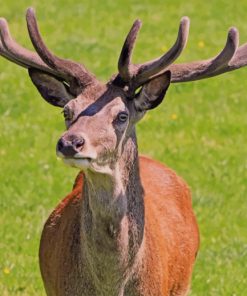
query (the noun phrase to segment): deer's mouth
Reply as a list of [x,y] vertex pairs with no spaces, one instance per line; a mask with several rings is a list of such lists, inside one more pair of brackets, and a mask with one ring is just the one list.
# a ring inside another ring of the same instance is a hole
[[67,165],[80,169],[86,169],[90,167],[92,160],[92,158],[86,157],[74,157],[70,158],[66,157],[67,158],[63,158],[63,162]]
[[62,153],[58,151],[57,152],[57,156],[62,159],[65,164],[69,166],[81,169],[85,169],[89,168],[93,160],[93,158],[85,155],[85,156],[80,153],[77,153],[73,155],[65,155]]

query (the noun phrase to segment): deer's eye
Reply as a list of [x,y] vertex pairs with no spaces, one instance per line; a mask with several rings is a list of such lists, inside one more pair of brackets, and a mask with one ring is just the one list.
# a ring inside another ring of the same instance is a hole
[[126,112],[120,112],[117,117],[118,121],[122,123],[126,122],[128,118],[128,113]]
[[74,115],[72,110],[68,108],[65,108],[63,111],[64,119],[67,121],[69,121],[73,119],[73,115]]

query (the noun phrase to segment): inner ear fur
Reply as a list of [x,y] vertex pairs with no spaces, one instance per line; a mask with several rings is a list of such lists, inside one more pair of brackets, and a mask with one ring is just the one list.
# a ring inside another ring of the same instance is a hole
[[140,92],[137,95],[134,101],[136,109],[139,111],[143,111],[153,109],[159,105],[163,100],[165,96],[167,90],[170,84],[171,78],[171,73],[170,71],[166,71],[166,72],[159,75],[149,81],[143,85]]
[[30,68],[29,70],[28,68],[29,75],[33,83],[36,87],[43,98],[49,103],[55,106],[62,107],[64,107],[70,100],[74,98],[69,92],[68,87],[63,81],[56,77],[50,74],[41,71],[36,69]]

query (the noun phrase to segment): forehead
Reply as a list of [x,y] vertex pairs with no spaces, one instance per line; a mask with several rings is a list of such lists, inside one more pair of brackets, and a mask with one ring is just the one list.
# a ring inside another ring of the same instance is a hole
[[83,113],[80,115],[91,116],[102,111],[107,111],[111,112],[115,110],[117,111],[119,110],[123,110],[127,108],[127,101],[125,97],[122,93],[109,91],[105,91],[96,97],[81,94],[76,98],[68,102],[68,103],[65,107],[72,109],[75,113]]

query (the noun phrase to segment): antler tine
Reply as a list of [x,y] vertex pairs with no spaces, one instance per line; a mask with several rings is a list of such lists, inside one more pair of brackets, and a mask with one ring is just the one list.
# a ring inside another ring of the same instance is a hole
[[140,20],[137,19],[132,26],[127,36],[123,46],[122,49],[119,59],[118,64],[118,68],[120,75],[125,82],[128,82],[134,75],[135,74],[133,66],[131,63],[131,59],[132,53],[138,33],[140,29],[142,24]]
[[247,57],[246,46],[242,46],[238,48],[239,41],[239,37],[238,30],[233,27],[229,29],[226,44],[223,50],[214,58],[207,60],[200,61],[182,64],[175,64],[170,66],[169,69],[172,73],[172,77],[171,81],[174,83],[179,82],[185,82],[189,81],[198,80],[218,75],[225,72],[233,70],[246,65],[247,63]]
[[239,34],[237,29],[233,27],[231,28],[230,28],[228,32],[226,44],[222,51],[221,52],[212,62],[212,64],[213,68],[218,69],[228,64],[229,61],[231,60],[235,53],[238,47],[239,43]]
[[43,61],[52,68],[66,75],[68,80],[73,83],[76,82],[76,85],[82,88],[92,83],[93,79],[93,75],[88,72],[84,67],[84,66],[78,63],[68,60],[60,58],[56,56],[50,51],[49,51],[41,37],[38,27],[36,19],[35,12],[33,8],[28,8],[26,15],[27,24],[30,37],[34,47]]
[[3,45],[1,39],[0,41],[0,55],[7,59],[8,60],[25,68],[26,68],[28,67],[24,64],[14,59],[6,50]]
[[174,60],[178,58],[178,57],[181,53],[186,45],[188,38],[190,21],[188,17],[183,17],[180,22],[177,38],[175,44],[171,47],[169,51],[167,52],[162,56],[158,58],[140,65],[138,67],[138,71],[136,75],[136,81],[137,87],[141,85],[151,78],[151,77],[156,75],[165,70]]
[[56,75],[59,76],[59,73],[56,72],[50,68],[45,64],[44,63],[37,54],[33,52],[28,50],[17,43],[16,42],[12,37],[10,33],[7,21],[3,18],[0,18],[0,31],[1,43],[0,47],[1,47],[0,53],[1,55],[15,63],[20,65],[26,68],[34,67]]
[[234,70],[244,66],[247,65],[247,43],[244,43],[246,44],[241,45],[237,50],[234,56],[230,62],[229,65],[229,71]]

